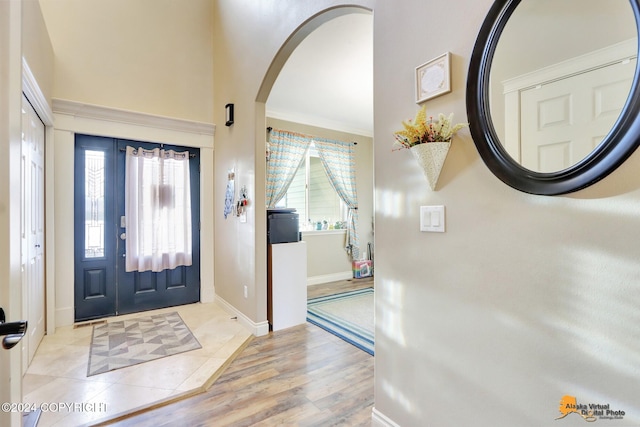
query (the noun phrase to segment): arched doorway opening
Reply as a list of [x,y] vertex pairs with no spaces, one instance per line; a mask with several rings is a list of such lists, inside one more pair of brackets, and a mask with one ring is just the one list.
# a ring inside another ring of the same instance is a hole
[[[317,131],[342,132],[347,141],[357,141],[357,135],[366,138],[357,145],[358,155],[364,156],[362,161],[367,162],[366,172],[358,172],[358,197],[366,193],[364,208],[359,207],[361,222],[366,230],[362,235],[361,246],[366,251],[368,244],[373,242],[373,166],[372,151],[373,123],[373,80],[372,75],[373,27],[371,10],[361,7],[343,6],[329,9],[317,14],[298,27],[285,42],[274,58],[264,78],[256,99],[256,153],[265,152],[268,137],[266,129],[273,121],[295,126],[292,130],[309,129],[308,133],[320,136]],[[350,258],[341,253],[343,270],[326,274],[308,273],[316,279],[340,278],[340,274],[351,276]],[[260,236],[266,235],[266,213],[256,210],[256,246],[267,248]],[[364,38],[368,40],[368,52],[364,56],[359,51],[363,36],[353,32],[364,28],[367,33]],[[261,156],[256,156],[256,176],[265,176],[265,162]],[[264,180],[256,179],[256,198],[265,196]],[[354,64],[352,60],[365,58],[365,71],[361,70],[363,64]],[[266,282],[266,250],[264,260],[256,258],[256,264],[263,261]],[[355,117],[359,114],[367,118],[359,121]],[[340,37],[345,28],[352,32]],[[342,54],[347,55],[342,59],[335,59]],[[363,95],[362,88],[364,84],[367,93]],[[339,246],[335,252],[345,252]],[[263,282],[260,277],[256,277],[257,283]],[[360,70],[354,72],[356,65]],[[257,276],[261,273],[258,267]],[[335,262],[327,259],[327,263]],[[346,110],[339,111],[344,106]]]

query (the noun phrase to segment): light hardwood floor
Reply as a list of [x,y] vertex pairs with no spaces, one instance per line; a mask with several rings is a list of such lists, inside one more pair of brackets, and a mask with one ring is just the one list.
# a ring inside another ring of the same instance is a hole
[[[315,326],[308,323],[254,339],[242,353],[237,357],[208,391],[188,399],[148,411],[112,424],[120,427],[201,426],[263,426],[286,425],[311,426],[370,426],[374,397],[374,357]],[[373,286],[373,280],[361,279],[311,287],[308,293],[310,298],[360,288]]]
[[366,278],[345,280],[309,286],[307,290],[307,296],[309,299],[327,295],[331,295],[352,290],[374,287],[374,282],[373,277],[368,277]]

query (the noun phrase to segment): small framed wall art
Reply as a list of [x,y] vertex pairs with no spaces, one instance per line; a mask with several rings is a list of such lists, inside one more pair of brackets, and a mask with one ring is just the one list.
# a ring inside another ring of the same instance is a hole
[[427,100],[449,92],[451,91],[450,53],[449,51],[417,67],[415,75],[416,83],[416,103],[419,104]]

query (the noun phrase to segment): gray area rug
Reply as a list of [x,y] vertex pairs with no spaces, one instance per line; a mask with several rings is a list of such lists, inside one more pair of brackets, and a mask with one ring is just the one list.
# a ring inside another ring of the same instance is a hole
[[363,289],[311,299],[307,303],[307,320],[374,356],[374,288]]
[[102,325],[94,326],[88,364],[87,377],[161,358],[201,348],[200,344],[183,321],[177,311],[149,316],[109,322]]

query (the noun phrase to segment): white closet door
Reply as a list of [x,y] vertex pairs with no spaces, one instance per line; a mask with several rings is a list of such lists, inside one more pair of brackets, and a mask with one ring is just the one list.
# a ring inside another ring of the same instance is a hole
[[521,163],[526,168],[541,172],[551,172],[563,170],[585,158],[603,139],[615,123],[628,96],[632,78],[627,71],[629,67],[635,67],[635,60],[625,64],[619,63],[570,77],[521,92]]
[[44,235],[44,167],[45,127],[27,99],[23,95],[22,118],[22,218],[21,231],[22,235],[23,313],[28,322],[27,336],[23,340],[23,371],[27,369],[44,335],[45,323],[45,288],[44,273],[45,269],[44,248],[45,242]]

